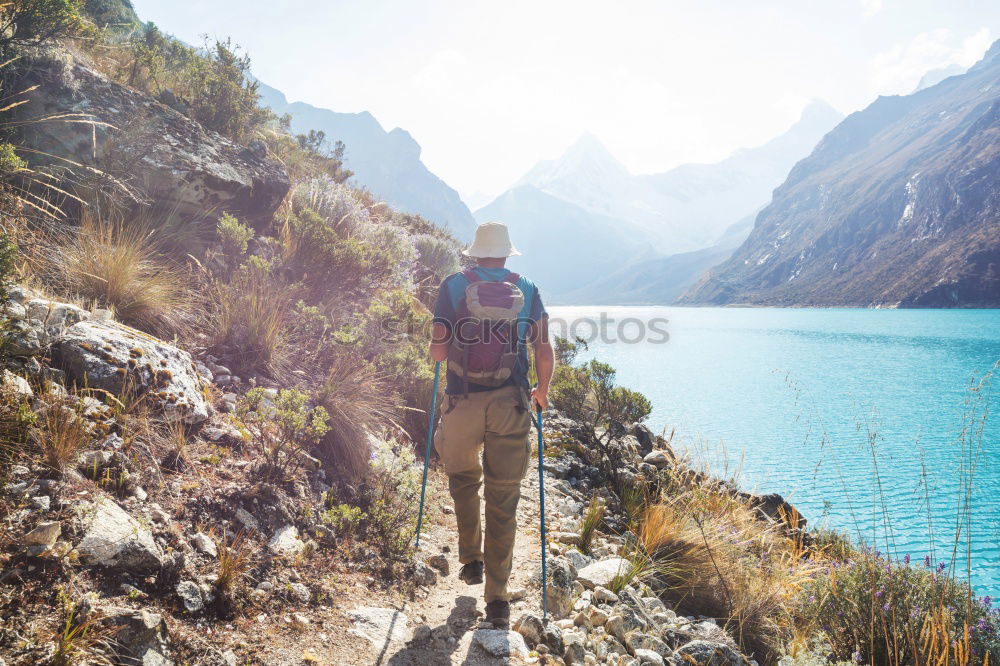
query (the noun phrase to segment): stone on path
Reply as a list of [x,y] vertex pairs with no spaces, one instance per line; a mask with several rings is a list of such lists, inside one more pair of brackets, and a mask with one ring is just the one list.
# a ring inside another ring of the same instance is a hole
[[629,561],[622,558],[610,558],[612,559],[602,560],[589,565],[578,571],[577,580],[587,588],[593,588],[599,586],[607,588],[618,575],[628,571],[629,565]]
[[87,565],[115,566],[139,573],[156,573],[163,567],[165,559],[164,554],[153,538],[152,533],[126,512],[113,499],[102,497],[95,501],[82,504],[77,509],[84,534],[76,549],[81,561]]
[[747,662],[740,654],[725,644],[699,640],[688,643],[676,650],[674,654],[674,664],[680,665],[707,666],[746,666]]
[[406,641],[409,636],[407,616],[401,612],[392,608],[360,607],[347,613],[348,618],[355,624],[350,633],[367,639],[377,648],[383,647],[387,642]]
[[304,549],[304,544],[299,537],[298,529],[292,525],[286,525],[276,530],[267,547],[274,553],[278,555],[294,556],[300,553]]
[[486,652],[495,657],[506,657],[513,656],[528,657],[528,649],[523,637],[515,631],[495,629],[479,629],[474,632],[473,639]]
[[634,651],[634,656],[638,659],[640,664],[654,666],[665,666],[664,658],[654,650],[639,648]]

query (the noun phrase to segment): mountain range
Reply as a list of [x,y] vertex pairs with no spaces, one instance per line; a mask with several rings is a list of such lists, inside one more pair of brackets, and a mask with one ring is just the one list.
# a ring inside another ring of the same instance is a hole
[[[671,302],[708,267],[725,259],[750,231],[750,215],[768,203],[773,188],[780,184],[797,161],[808,154],[823,135],[843,117],[825,102],[813,101],[789,130],[759,147],[739,150],[717,164],[685,164],[660,174],[633,175],[592,134],[585,134],[558,159],[540,162],[506,192],[474,214],[478,222],[499,219],[509,224],[516,240],[527,248],[545,248],[544,253],[529,252],[511,264],[546,285],[551,300],[570,303]],[[629,283],[638,272],[646,282],[630,288]]]
[[406,130],[397,128],[387,132],[372,114],[366,111],[358,113],[341,113],[300,102],[289,103],[284,93],[261,82],[258,89],[262,103],[279,115],[290,114],[292,132],[305,134],[310,130],[323,131],[330,142],[341,140],[346,145],[345,165],[354,172],[354,183],[365,188],[397,209],[417,214],[448,229],[460,240],[470,240],[475,226],[473,215],[456,191],[429,170],[420,159],[421,147]]
[[906,96],[881,97],[863,110],[852,114],[822,139],[810,156],[798,163],[759,216],[750,235],[728,260],[712,270],[685,294],[680,302],[720,304],[888,306],[915,307],[1000,305],[1000,40],[967,73],[949,77]]

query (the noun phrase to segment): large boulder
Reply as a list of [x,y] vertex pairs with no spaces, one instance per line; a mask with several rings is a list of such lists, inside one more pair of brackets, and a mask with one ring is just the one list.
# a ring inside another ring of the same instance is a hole
[[211,408],[203,392],[203,383],[194,365],[190,354],[151,336],[114,321],[90,321],[75,324],[67,329],[51,345],[52,358],[66,373],[68,381],[84,386],[105,390],[117,395],[130,390],[137,395],[148,394],[168,417],[179,419],[187,423],[199,423],[211,417]]
[[120,179],[131,178],[130,186],[139,188],[147,197],[179,217],[195,220],[215,219],[221,212],[229,212],[258,226],[268,220],[289,190],[290,181],[283,167],[257,150],[250,150],[206,129],[190,118],[144,94],[114,82],[90,66],[81,57],[56,48],[38,49],[18,62],[23,73],[18,89],[38,85],[15,112],[17,121],[80,113],[100,124],[54,120],[21,125],[22,141],[31,148],[39,161],[48,160],[62,167],[66,160],[97,167]]
[[133,518],[109,497],[102,497],[77,506],[77,514],[83,536],[74,549],[81,562],[90,565],[120,568],[140,574],[158,572],[165,562],[164,554],[154,540],[150,531]]
[[677,649],[673,656],[672,666],[747,666],[748,662],[743,656],[725,644],[699,640],[691,642]]

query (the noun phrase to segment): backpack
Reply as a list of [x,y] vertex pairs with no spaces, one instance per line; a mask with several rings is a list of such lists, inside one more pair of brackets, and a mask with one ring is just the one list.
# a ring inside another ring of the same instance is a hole
[[457,309],[458,320],[452,333],[448,356],[448,369],[463,378],[467,395],[469,382],[480,386],[500,387],[510,379],[516,363],[519,344],[519,319],[526,297],[517,285],[520,275],[511,272],[501,281],[484,280],[471,269],[462,273],[469,282]]

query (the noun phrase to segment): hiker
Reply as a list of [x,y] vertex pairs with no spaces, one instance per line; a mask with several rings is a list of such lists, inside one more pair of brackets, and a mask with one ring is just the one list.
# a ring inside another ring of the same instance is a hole
[[[429,352],[435,361],[447,363],[446,397],[441,407],[441,422],[433,441],[448,477],[459,535],[460,579],[471,585],[483,583],[485,569],[486,619],[498,626],[508,625],[510,612],[508,588],[516,530],[516,511],[520,496],[520,483],[528,469],[531,448],[529,437],[534,409],[547,409],[547,394],[554,364],[554,352],[548,339],[547,315],[537,288],[531,281],[504,268],[507,257],[521,254],[511,244],[507,227],[498,221],[478,225],[473,244],[462,253],[476,260],[476,267],[448,276],[440,285]],[[527,344],[534,348],[537,387],[530,388]],[[479,491],[485,482],[485,537],[482,529]]]

